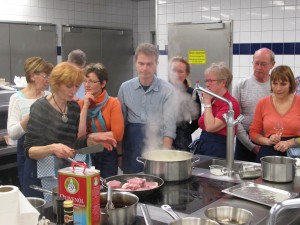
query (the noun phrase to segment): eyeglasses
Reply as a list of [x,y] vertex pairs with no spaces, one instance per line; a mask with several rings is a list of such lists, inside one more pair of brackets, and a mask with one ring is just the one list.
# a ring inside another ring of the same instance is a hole
[[90,80],[85,80],[82,82],[89,84],[93,84],[100,83],[100,81]]
[[269,63],[267,63],[255,61],[251,63],[253,63],[253,65],[257,66],[266,67],[271,64]]
[[43,74],[40,75],[43,77],[43,78],[48,80],[50,75],[48,74],[43,73]]
[[211,83],[215,81],[220,81],[225,79],[208,79],[203,81],[205,81],[205,83]]

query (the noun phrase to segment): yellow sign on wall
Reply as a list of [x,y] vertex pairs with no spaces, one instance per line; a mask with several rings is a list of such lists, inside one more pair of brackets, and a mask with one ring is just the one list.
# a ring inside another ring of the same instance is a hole
[[188,53],[188,60],[190,64],[206,64],[206,51],[204,50],[189,50]]

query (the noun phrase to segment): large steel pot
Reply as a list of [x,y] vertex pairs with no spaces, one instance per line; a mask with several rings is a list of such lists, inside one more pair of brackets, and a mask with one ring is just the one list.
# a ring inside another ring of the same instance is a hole
[[101,224],[106,225],[129,225],[133,224],[136,218],[137,212],[137,205],[139,201],[139,198],[135,195],[131,193],[127,192],[113,192],[112,195],[112,202],[114,205],[115,209],[105,209],[105,207],[107,203],[107,194],[108,193],[104,192],[100,194],[101,212]]
[[137,161],[144,164],[144,173],[149,174],[155,175],[160,177],[166,181],[178,181],[185,180],[190,178],[192,174],[192,167],[194,163],[199,161],[201,157],[196,156],[189,152],[184,151],[170,150],[155,150],[144,153],[141,157],[137,157]]
[[262,178],[267,181],[276,182],[292,182],[295,176],[296,164],[296,159],[290,158],[291,157],[275,156],[267,156],[261,158],[262,172]]

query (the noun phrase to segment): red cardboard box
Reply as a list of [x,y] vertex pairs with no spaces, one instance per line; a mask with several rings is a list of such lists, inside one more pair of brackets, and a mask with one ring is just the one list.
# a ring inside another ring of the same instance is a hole
[[85,163],[72,163],[72,167],[63,168],[58,171],[58,189],[59,196],[64,198],[67,200],[73,200],[74,206],[74,225],[100,225],[100,171],[93,168],[88,170]]

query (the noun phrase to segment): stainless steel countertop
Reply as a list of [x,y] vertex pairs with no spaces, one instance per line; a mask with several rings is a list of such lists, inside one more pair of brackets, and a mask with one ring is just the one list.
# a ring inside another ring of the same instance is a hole
[[[200,209],[193,213],[189,214],[183,214],[179,212],[176,212],[179,216],[184,217],[188,216],[206,218],[205,214],[205,210],[208,208],[220,206],[230,206],[242,208],[246,209],[252,212],[254,216],[252,220],[251,225],[263,225],[267,224],[269,213],[271,207],[260,204],[229,195],[226,194],[224,197]],[[248,179],[246,180],[241,180],[238,175],[232,177],[222,176],[216,176],[212,175],[208,169],[194,168],[193,171],[193,175],[197,176],[206,177],[212,179],[221,180],[232,181],[236,183],[241,183],[245,181],[252,181],[256,183],[292,192],[300,192],[300,177],[295,177],[294,181],[289,183],[277,183],[265,182],[260,178],[253,180]],[[300,208],[298,209],[292,209],[284,211],[284,213],[280,214],[278,218],[277,225],[293,225],[300,224]],[[173,221],[173,219],[159,207],[151,206],[148,205],[148,209],[151,216],[151,219],[163,222],[167,224]],[[142,211],[138,210],[138,215],[142,216],[141,212]]]
[[[268,220],[269,212],[271,207],[240,198],[225,194],[225,196],[209,204],[190,214],[186,214],[174,211],[181,217],[185,217],[189,216],[196,217],[206,218],[205,213],[206,208],[221,206],[232,206],[246,209],[252,212],[254,216],[252,220],[251,225],[266,225]],[[267,186],[280,189],[291,192],[295,192],[300,193],[300,176],[295,177],[294,181],[289,183],[275,183],[263,181],[261,178],[250,180],[252,179],[241,180],[238,175],[232,177],[222,176],[215,176],[210,173],[209,169],[197,168],[193,168],[192,172],[193,176],[205,177],[211,179],[212,181],[217,180],[227,181],[235,183],[241,183],[247,181],[252,181],[258,184],[266,185]],[[300,208],[298,209],[289,209],[279,214],[276,225],[293,225],[300,224]],[[164,224],[167,224],[173,221],[171,217],[159,207],[151,205],[147,205],[150,216],[153,221],[159,221]],[[140,202],[137,208],[137,214],[139,217],[143,217],[140,207]],[[209,157],[203,157],[201,158],[209,159]]]

